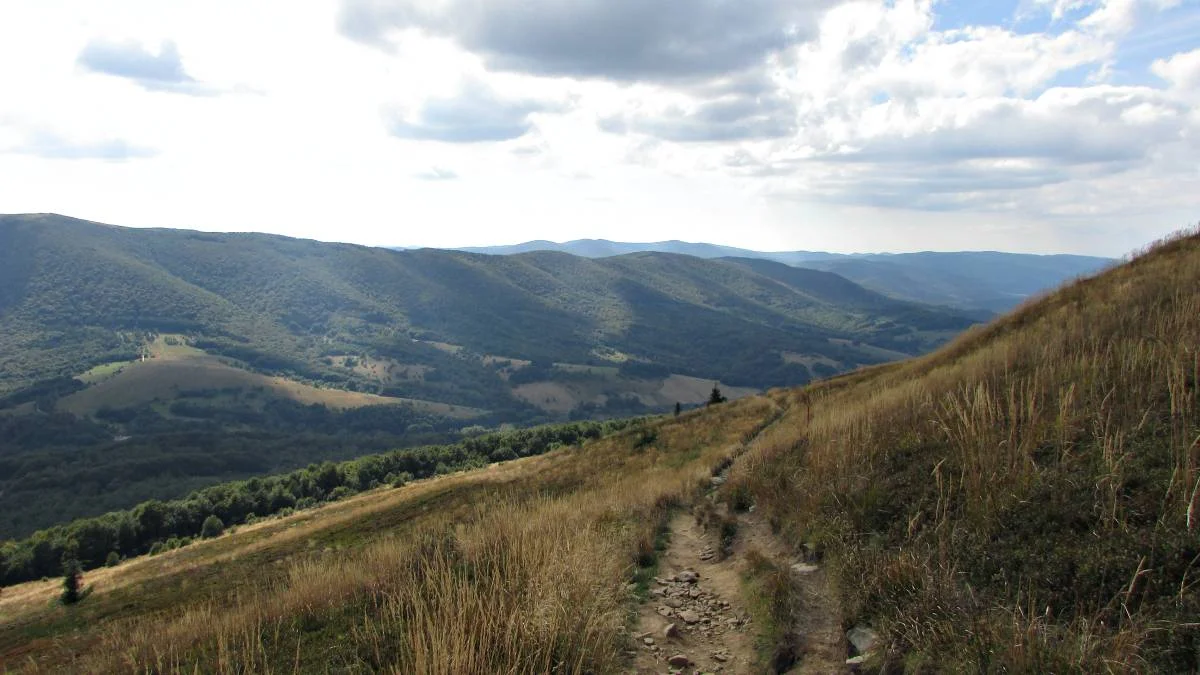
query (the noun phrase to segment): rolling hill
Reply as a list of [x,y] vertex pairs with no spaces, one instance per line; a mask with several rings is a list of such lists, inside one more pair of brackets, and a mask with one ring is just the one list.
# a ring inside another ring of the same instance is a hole
[[649,243],[614,242],[605,240],[577,240],[560,243],[539,240],[506,246],[464,248],[460,250],[493,255],[508,255],[538,251],[557,251],[595,258],[650,251],[676,253],[709,259],[732,258],[771,260],[793,266],[834,272],[866,288],[893,298],[956,308],[986,315],[1011,309],[1028,299],[1076,278],[1096,273],[1115,262],[1108,258],[1074,255],[1038,255],[995,252],[928,252],[889,254],[838,254],[810,251],[763,252],[709,244],[672,241]]
[[[479,358],[592,365],[647,364],[685,375],[756,387],[805,381],[810,375],[781,357],[784,351],[832,361],[841,370],[878,361],[876,353],[855,343],[910,354],[922,353],[973,322],[963,314],[882,298],[828,273],[785,278],[783,271],[670,254],[640,253],[596,260],[545,252],[499,257],[436,250],[396,251],[248,234],[226,235],[170,230],[126,229],[53,216],[0,216],[0,263],[5,291],[0,302],[0,392],[54,377],[74,376],[96,366],[137,355],[145,333],[184,335],[193,347],[261,371],[389,395],[494,409],[513,403],[503,380]],[[345,356],[361,356],[425,368],[423,376],[383,382],[343,365]]]
[[828,272],[800,271],[772,261],[707,260],[678,254],[638,253],[598,260],[545,251],[502,257],[438,250],[399,251],[258,235],[124,228],[50,215],[0,216],[0,536],[22,536],[39,527],[156,498],[174,498],[206,485],[399,447],[459,440],[463,429],[633,415],[700,405],[716,383],[732,398],[928,351],[974,323],[962,313],[886,298]]
[[[1200,490],[1200,233],[1193,231],[1163,242],[1130,262],[1032,303],[925,356],[863,369],[810,385],[635,424],[605,438],[398,488],[379,487],[313,510],[289,511],[226,534],[86,572],[90,594],[73,607],[56,604],[60,580],[33,581],[6,588],[0,598],[0,661],[30,672],[140,670],[187,672],[243,668],[256,671],[660,673],[666,666],[792,672],[1196,672],[1200,667],[1200,544],[1196,511]],[[70,545],[65,530],[0,548],[11,567]],[[134,510],[131,536],[154,537],[161,508]],[[323,470],[332,485],[353,479],[357,464]],[[218,491],[230,505],[240,490],[265,491],[246,483]]]

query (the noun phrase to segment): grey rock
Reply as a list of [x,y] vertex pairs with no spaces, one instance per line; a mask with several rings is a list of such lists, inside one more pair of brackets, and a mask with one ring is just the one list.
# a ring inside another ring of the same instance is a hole
[[806,563],[796,563],[791,566],[791,571],[796,574],[803,575],[811,574],[821,569],[818,565]]
[[700,622],[701,618],[699,614],[691,610],[685,610],[679,613],[679,617],[685,622],[689,624],[694,624]]
[[683,583],[695,583],[698,581],[699,577],[697,573],[691,570],[685,570],[678,573],[675,577],[676,580]]
[[663,631],[664,637],[669,638],[677,638],[681,635],[678,626],[674,623],[670,623],[665,627]]
[[678,598],[668,598],[663,603],[669,607],[677,609],[682,607],[684,603]]
[[846,636],[847,639],[855,649],[856,654],[865,654],[873,650],[879,640],[879,636],[875,631],[868,627],[862,626],[857,626],[847,631]]
[[671,656],[668,660],[668,664],[673,667],[680,668],[684,668],[690,665],[691,663],[690,659],[685,654],[678,654]]

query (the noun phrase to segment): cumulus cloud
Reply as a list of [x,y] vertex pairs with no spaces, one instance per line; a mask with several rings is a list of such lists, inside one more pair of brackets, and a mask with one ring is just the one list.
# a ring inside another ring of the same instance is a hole
[[1035,100],[999,99],[961,106],[925,120],[929,127],[921,133],[909,136],[898,133],[884,133],[857,141],[859,148],[830,153],[829,157],[845,160],[882,162],[920,158],[933,163],[969,159],[1041,159],[1063,164],[1080,164],[1129,161],[1141,158],[1154,146],[1177,139],[1180,119],[1187,109],[1148,87],[1105,87],[1050,89]]
[[665,140],[679,142],[731,141],[782,138],[790,136],[796,132],[796,109],[787,97],[772,94],[764,96],[734,95],[690,102],[685,105],[673,105],[657,110],[639,110],[601,119],[601,129],[616,133],[639,133]]
[[143,45],[135,41],[123,41],[91,40],[80,52],[76,60],[76,64],[87,71],[126,79],[150,91],[163,91],[192,94],[210,94],[215,92],[199,83],[185,71],[177,45],[172,40],[164,41],[160,46],[157,54],[151,52]]
[[490,69],[545,75],[608,79],[619,81],[674,81],[697,79],[758,67],[769,55],[811,37],[821,10],[833,4],[832,0],[674,0],[651,2],[640,0],[392,0],[342,0],[338,26],[346,36],[370,44],[386,46],[407,28],[454,40],[465,49],[483,56]]
[[1168,82],[1175,88],[1181,91],[1194,94],[1200,92],[1200,48],[1187,52],[1177,53],[1168,58],[1156,60],[1151,67],[1153,73]]
[[480,80],[470,80],[452,97],[428,99],[415,110],[392,108],[385,111],[389,131],[395,137],[408,140],[420,140],[453,143],[472,143],[506,141],[522,137],[534,128],[533,115],[544,112],[556,112],[564,109],[563,105],[551,101],[503,97]]
[[[1077,22],[1065,30],[1024,34],[999,26],[973,26],[941,31],[933,29],[934,3],[915,1],[890,3],[858,2],[840,6],[826,14],[818,39],[792,49],[777,95],[788,98],[798,114],[795,133],[771,142],[749,143],[711,158],[706,165],[739,177],[760,181],[766,193],[777,198],[924,210],[1011,211],[1034,215],[1074,215],[1122,207],[1112,200],[1122,179],[1145,181],[1158,171],[1177,179],[1150,182],[1166,202],[1189,171],[1188,159],[1198,150],[1200,118],[1189,103],[1200,62],[1191,52],[1155,62],[1152,71],[1172,86],[1088,84],[1064,87],[1058,78],[1080,68],[1101,68],[1113,58],[1119,44],[1093,27],[1099,22]],[[1164,3],[1084,2],[1062,2],[1053,11],[1080,16],[1115,16],[1118,10],[1140,12]]]

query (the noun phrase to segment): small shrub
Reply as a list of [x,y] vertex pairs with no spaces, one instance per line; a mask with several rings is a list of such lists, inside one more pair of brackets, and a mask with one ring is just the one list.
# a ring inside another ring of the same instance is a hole
[[218,536],[224,531],[224,523],[215,514],[207,517],[202,524],[201,537],[206,539]]
[[734,516],[730,515],[720,518],[719,523],[719,534],[721,543],[720,554],[722,558],[727,557],[731,551],[738,531],[738,519]]
[[654,444],[658,440],[657,430],[652,428],[645,428],[640,431],[634,445],[635,449],[642,450]]
[[737,512],[745,512],[749,510],[753,504],[753,499],[751,491],[748,485],[739,482],[737,485],[730,485],[726,491],[726,502],[731,510]]
[[110,551],[106,558],[105,565],[108,567],[113,567],[119,564],[121,560],[120,554],[116,551]]

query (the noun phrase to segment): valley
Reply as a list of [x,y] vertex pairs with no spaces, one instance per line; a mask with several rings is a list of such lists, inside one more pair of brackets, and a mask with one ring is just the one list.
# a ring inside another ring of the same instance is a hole
[[832,274],[765,261],[712,260],[654,252],[597,260],[543,251],[508,257],[435,250],[399,251],[260,235],[124,228],[46,214],[0,217],[0,500],[0,536],[23,536],[56,523],[158,499],[176,499],[207,485],[405,447],[457,442],[467,433],[572,420],[604,419],[691,409],[707,401],[714,386],[734,399],[928,351],[977,321],[970,313],[891,299]]
[[[88,595],[75,606],[56,604],[62,583],[54,579],[9,585],[0,596],[0,663],[19,671],[203,670],[395,672],[658,672],[668,667],[684,672],[888,672],[907,669],[1000,672],[1188,672],[1199,667],[1196,505],[1200,466],[1200,366],[1194,337],[1200,333],[1200,233],[1180,233],[1125,264],[971,331],[931,354],[681,413],[631,421],[605,435],[499,461],[396,486],[381,485],[310,508],[294,510],[83,573]],[[328,470],[340,482],[360,470],[350,464]],[[512,448],[529,447],[529,438],[514,437]]]

